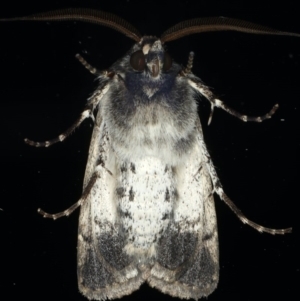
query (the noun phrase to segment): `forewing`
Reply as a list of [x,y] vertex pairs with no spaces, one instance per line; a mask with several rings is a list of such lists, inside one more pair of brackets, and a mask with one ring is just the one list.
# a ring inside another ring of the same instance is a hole
[[218,247],[217,226],[213,195],[213,191],[211,179],[205,164],[205,158],[202,153],[200,144],[198,143],[199,139],[203,139],[202,133],[197,132],[197,141],[188,159],[182,165],[175,168],[177,180],[177,201],[175,202],[174,217],[168,229],[158,244],[157,262],[151,271],[151,275],[148,280],[150,285],[159,289],[163,292],[176,297],[189,299],[190,298],[197,299],[207,296],[213,292],[217,285],[219,276],[219,264]]
[[110,149],[109,138],[99,109],[93,132],[84,182],[84,191],[89,187],[92,181],[92,186],[88,192],[87,198],[81,208],[79,222],[78,245],[78,277],[79,289],[88,299],[100,300],[120,298],[125,295],[129,294],[138,289],[142,282],[144,281],[133,260],[127,256],[123,250],[126,238],[122,232],[118,217],[115,189],[116,182],[115,178],[116,166],[114,152]]

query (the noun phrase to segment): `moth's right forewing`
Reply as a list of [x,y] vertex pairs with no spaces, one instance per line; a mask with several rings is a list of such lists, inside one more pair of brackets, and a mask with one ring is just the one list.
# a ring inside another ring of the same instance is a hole
[[157,262],[151,270],[151,275],[148,279],[148,283],[152,286],[172,296],[187,299],[191,298],[196,300],[202,297],[206,297],[214,291],[218,283],[219,275],[219,255],[218,246],[217,223],[213,195],[213,188],[210,174],[206,167],[204,154],[199,143],[199,139],[203,139],[202,133],[195,126],[196,136],[195,143],[193,149],[188,157],[181,166],[175,167],[175,174],[177,186],[177,194],[173,216],[173,220],[158,245]]

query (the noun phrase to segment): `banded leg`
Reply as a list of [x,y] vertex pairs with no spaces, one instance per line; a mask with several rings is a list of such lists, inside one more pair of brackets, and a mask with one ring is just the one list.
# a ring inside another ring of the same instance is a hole
[[76,54],[75,56],[79,61],[90,73],[95,74],[101,74],[101,72],[99,71],[94,67],[89,64],[80,54]]
[[191,72],[193,65],[194,56],[194,52],[190,52],[189,55],[188,62],[186,68],[184,69],[184,73],[191,73]]
[[204,156],[206,160],[205,164],[210,174],[213,183],[214,191],[219,195],[220,199],[224,201],[229,207],[243,223],[248,225],[261,233],[264,232],[275,235],[276,234],[281,234],[281,235],[292,232],[292,228],[278,229],[274,229],[265,227],[258,224],[248,219],[241,211],[232,201],[225,193],[223,189],[211,159],[209,154],[206,148],[206,146],[203,140],[203,135],[200,120],[198,120],[197,125],[200,134],[198,137],[199,143],[201,144],[201,148]]
[[239,119],[245,122],[249,121],[252,122],[261,122],[267,119],[270,119],[277,109],[278,109],[279,105],[275,104],[271,110],[266,114],[261,116],[250,116],[242,114],[236,111],[225,104],[212,93],[207,86],[206,86],[199,81],[197,81],[193,79],[189,79],[188,81],[190,85],[191,86],[201,94],[207,98],[211,104],[211,112],[209,117],[208,124],[212,123],[211,122],[214,109],[214,107],[220,108]]
[[81,113],[80,117],[75,121],[75,123],[57,137],[53,139],[42,142],[38,142],[25,138],[24,141],[28,144],[35,147],[48,147],[58,142],[61,142],[65,140],[83,121],[88,118],[92,118],[94,122],[94,117],[93,112],[98,105],[102,98],[106,93],[108,91],[109,85],[106,81],[105,85],[95,91],[95,92],[89,100],[88,105],[87,105],[85,110]]
[[[88,184],[84,190],[82,195],[80,199],[75,203],[67,209],[61,212],[54,214],[50,214],[46,212],[39,208],[38,211],[39,214],[43,215],[44,218],[51,218],[55,220],[59,218],[64,216],[68,216],[79,207],[84,203],[90,193],[92,188],[97,180],[100,176],[99,171],[95,171],[90,180]],[[111,172],[106,169],[104,170],[107,170],[111,175]]]

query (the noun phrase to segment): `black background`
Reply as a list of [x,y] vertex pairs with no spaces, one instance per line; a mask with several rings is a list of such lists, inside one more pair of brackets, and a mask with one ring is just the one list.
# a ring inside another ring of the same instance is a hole
[[[69,217],[55,221],[44,219],[36,213],[39,207],[49,212],[61,212],[80,198],[92,126],[92,121],[87,121],[66,141],[45,149],[30,147],[23,142],[25,136],[38,142],[55,137],[72,124],[79,115],[87,99],[97,85],[95,79],[74,57],[78,52],[99,69],[107,68],[130,48],[133,42],[121,34],[107,28],[89,24],[70,22],[55,23],[43,22],[0,22],[1,45],[0,50],[1,73],[0,90],[1,116],[1,145],[0,252],[0,300],[16,300],[29,298],[33,300],[87,300],[78,292],[76,273],[76,254],[78,210]],[[265,226],[277,228],[293,226],[293,233],[283,236],[261,234],[242,224],[219,198],[215,196],[218,221],[220,253],[220,280],[218,288],[207,300],[297,300],[299,281],[299,241],[298,202],[299,139],[298,130],[300,91],[300,38],[261,36],[224,32],[189,36],[168,44],[169,52],[178,63],[186,64],[189,51],[195,51],[194,72],[230,106],[249,115],[265,114],[276,102],[281,107],[272,119],[260,124],[244,123],[220,110],[215,110],[212,123],[208,128],[209,103],[203,99],[199,101],[199,112],[204,129],[205,140],[225,191],[249,218]],[[254,1],[91,1],[34,1],[12,1],[0,6],[0,18],[22,16],[38,12],[67,7],[90,7],[112,12],[129,21],[144,34],[159,35],[169,27],[185,19],[209,16],[224,16],[243,19],[287,31],[300,32],[300,24],[296,1],[286,1],[277,5],[271,0],[259,4]],[[151,298],[162,300],[174,300],[144,284],[140,290],[123,299],[128,300]]]

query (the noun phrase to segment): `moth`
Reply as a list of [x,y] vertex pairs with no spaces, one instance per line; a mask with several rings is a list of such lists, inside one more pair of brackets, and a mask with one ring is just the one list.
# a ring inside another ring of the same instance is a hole
[[215,192],[223,200],[242,222],[261,232],[273,234],[283,234],[291,232],[291,228],[281,229],[266,228],[251,221],[242,213],[224,192],[205,144],[201,125],[197,110],[197,97],[202,96],[211,103],[210,124],[214,108],[219,108],[244,121],[261,122],[270,118],[278,108],[277,104],[265,115],[257,117],[243,115],[224,104],[192,71],[194,52],[190,53],[186,67],[174,62],[165,48],[165,43],[195,33],[232,30],[248,33],[300,37],[299,34],[280,31],[244,21],[225,18],[213,18],[195,19],[182,22],[165,31],[160,38],[153,36],[143,36],[128,22],[110,13],[88,9],[64,9],[1,21],[53,21],[72,20],[88,22],[112,28],[131,38],[135,43],[125,55],[106,70],[99,71],[78,54],[77,59],[99,80],[99,86],[89,99],[78,120],[67,130],[52,140],[41,142],[24,139],[27,144],[37,147],[47,147],[63,140],[87,118],[93,118],[94,124],[81,198],[68,209],[56,214],[50,214],[42,210],[37,210],[46,218],[55,219],[70,215],[76,208],[81,207],[78,234],[78,283],[80,292],[89,299],[100,300],[120,298],[136,290],[145,282],[165,293],[175,297],[198,300],[211,294],[217,286],[219,277],[219,261],[217,223],[213,196]]

